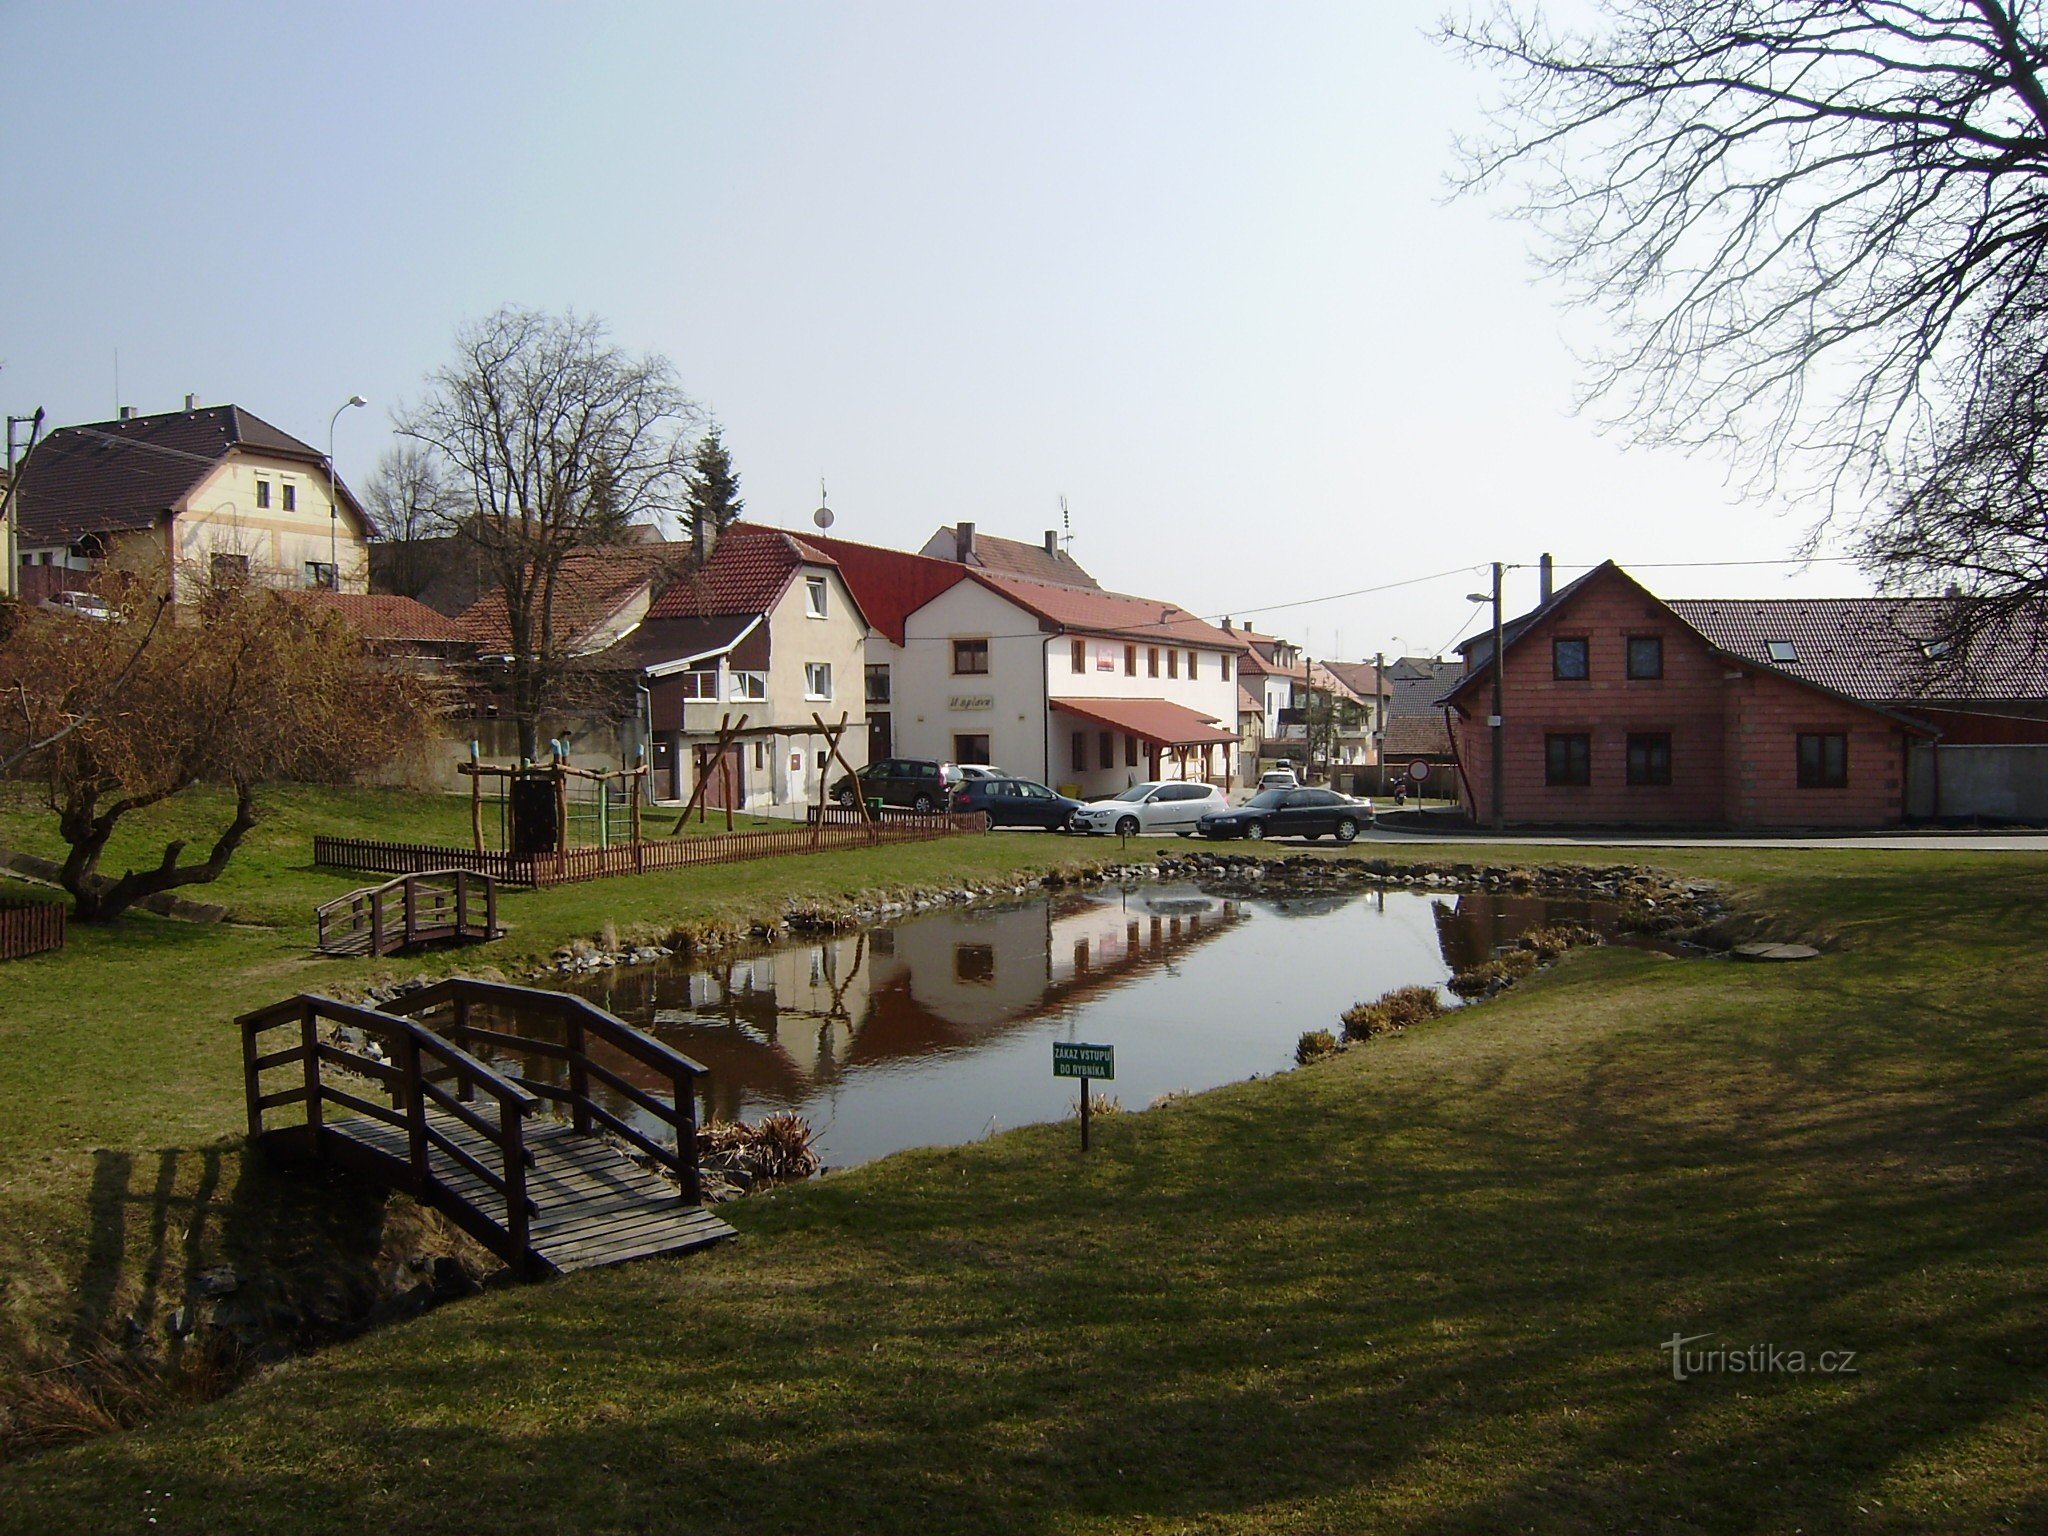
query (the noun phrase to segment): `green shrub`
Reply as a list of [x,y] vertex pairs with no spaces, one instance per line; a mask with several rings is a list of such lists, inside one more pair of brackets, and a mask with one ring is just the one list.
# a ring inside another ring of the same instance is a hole
[[1304,1031],[1298,1040],[1295,1056],[1297,1065],[1305,1065],[1337,1054],[1342,1048],[1333,1033],[1325,1029]]
[[1356,1004],[1341,1015],[1344,1039],[1353,1043],[1435,1018],[1445,1011],[1433,988],[1417,985],[1398,988],[1369,1003]]

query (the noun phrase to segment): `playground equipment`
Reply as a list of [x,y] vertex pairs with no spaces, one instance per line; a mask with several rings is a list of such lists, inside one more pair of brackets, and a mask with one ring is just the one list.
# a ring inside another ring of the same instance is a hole
[[579,768],[570,763],[568,743],[551,739],[547,760],[506,765],[481,762],[478,742],[470,743],[470,760],[457,768],[471,783],[472,836],[475,852],[486,853],[486,781],[493,786],[498,818],[498,851],[521,855],[552,853],[574,846],[608,848],[616,842],[637,843],[641,840],[642,788],[648,769],[643,748],[632,766],[616,769]]

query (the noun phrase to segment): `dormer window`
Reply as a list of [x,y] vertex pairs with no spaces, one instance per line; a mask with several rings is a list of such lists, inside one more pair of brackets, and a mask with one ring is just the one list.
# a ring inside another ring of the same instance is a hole
[[1774,664],[1796,664],[1798,660],[1797,648],[1793,642],[1782,640],[1767,641],[1767,658]]
[[827,579],[822,576],[806,577],[806,609],[808,617],[822,619],[827,618]]

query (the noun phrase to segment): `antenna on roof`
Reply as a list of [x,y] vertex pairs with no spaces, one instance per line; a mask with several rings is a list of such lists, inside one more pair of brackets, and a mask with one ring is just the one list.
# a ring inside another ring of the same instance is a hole
[[821,530],[829,529],[835,521],[835,516],[827,503],[827,493],[825,481],[821,476],[820,486],[821,500],[820,505],[813,514],[813,522]]
[[1070,546],[1073,538],[1071,527],[1071,518],[1066,497],[1062,493],[1059,498],[1063,532],[1062,541],[1065,545]]

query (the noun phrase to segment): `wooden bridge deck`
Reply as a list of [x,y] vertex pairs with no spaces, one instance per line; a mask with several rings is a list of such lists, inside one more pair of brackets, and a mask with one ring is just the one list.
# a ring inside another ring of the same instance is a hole
[[375,886],[361,888],[318,907],[315,914],[318,949],[331,956],[386,956],[437,942],[456,940],[487,941],[504,936],[498,923],[496,882],[491,876],[457,868],[410,873]]
[[[524,1140],[533,1158],[526,1177],[527,1193],[535,1208],[529,1219],[528,1247],[544,1267],[558,1273],[687,1251],[737,1235],[733,1228],[700,1205],[682,1205],[675,1185],[636,1165],[609,1143],[560,1123],[542,1122],[528,1128]],[[505,1199],[449,1153],[430,1147],[428,1164],[435,1179],[496,1225],[505,1225]],[[405,1130],[370,1118],[328,1122],[326,1131],[399,1171],[408,1167],[408,1139]],[[434,1131],[481,1163],[496,1153],[496,1145],[448,1113],[431,1109],[426,1116]]]

